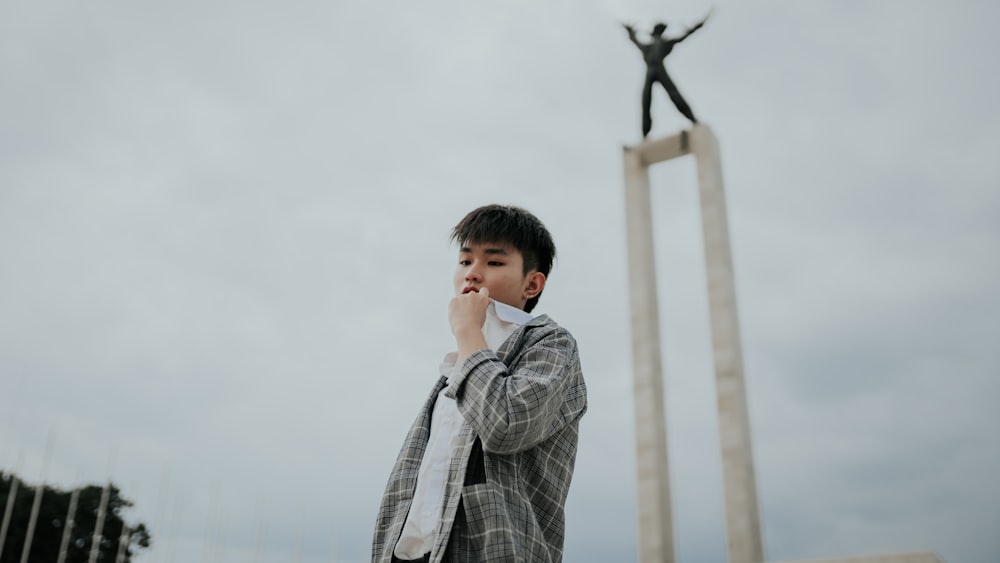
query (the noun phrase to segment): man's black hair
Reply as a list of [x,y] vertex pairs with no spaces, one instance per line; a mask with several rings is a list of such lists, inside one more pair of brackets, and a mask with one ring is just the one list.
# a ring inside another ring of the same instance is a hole
[[[513,206],[492,204],[475,209],[466,215],[452,230],[451,240],[462,246],[487,243],[509,244],[519,251],[523,258],[523,275],[536,270],[548,277],[556,254],[556,248],[549,232],[538,218],[527,210]],[[541,292],[526,302],[524,311],[530,312],[538,302]]]

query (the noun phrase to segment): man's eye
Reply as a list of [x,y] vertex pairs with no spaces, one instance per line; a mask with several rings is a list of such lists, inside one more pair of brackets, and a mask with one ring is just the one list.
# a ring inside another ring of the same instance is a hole
[[491,266],[503,266],[504,264],[503,262],[491,261],[487,263]]
[[472,261],[463,259],[459,261],[459,264],[463,266],[467,266],[471,264],[471,262]]

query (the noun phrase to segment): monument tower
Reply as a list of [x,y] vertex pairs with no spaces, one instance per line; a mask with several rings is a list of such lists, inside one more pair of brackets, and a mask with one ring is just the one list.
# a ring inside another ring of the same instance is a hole
[[[638,491],[639,563],[676,563],[672,518],[662,367],[649,174],[649,166],[690,154],[696,158],[705,258],[721,452],[728,563],[761,563],[765,561],[761,522],[753,458],[727,214],[718,143],[711,129],[698,121],[666,71],[663,61],[675,46],[703,26],[708,17],[675,38],[665,36],[666,24],[657,23],[647,44],[639,40],[633,27],[625,24],[630,39],[641,52],[647,69],[642,94],[642,121],[643,143],[623,148],[635,400]],[[654,84],[661,84],[680,113],[691,121],[692,128],[662,139],[646,139],[651,130],[650,96]],[[941,559],[930,551],[823,560],[827,563],[941,563]]]
[[702,220],[722,456],[728,563],[759,563],[765,560],[752,453],[726,209],[718,145],[710,128],[699,123],[667,72],[663,62],[676,46],[705,25],[708,15],[680,36],[665,36],[666,23],[655,24],[648,43],[638,40],[634,27],[624,24],[629,38],[642,54],[646,67],[642,96],[642,133],[645,140],[651,130],[650,104],[653,85],[660,83],[679,112],[692,121],[693,129],[659,140],[646,140],[635,147],[624,147],[626,210],[635,394],[640,546],[638,559],[643,563],[673,563],[676,557],[670,497],[655,268],[648,167],[689,153],[696,157]]

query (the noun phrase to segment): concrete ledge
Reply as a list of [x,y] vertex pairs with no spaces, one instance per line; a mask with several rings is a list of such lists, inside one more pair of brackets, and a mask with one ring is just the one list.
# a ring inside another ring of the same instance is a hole
[[625,151],[637,153],[643,166],[650,166],[671,159],[690,154],[689,139],[689,131],[682,131],[671,136],[653,139],[647,139],[637,145],[623,147]]
[[782,563],[946,563],[936,553],[930,552],[911,552],[913,553],[891,554],[855,557],[790,561]]

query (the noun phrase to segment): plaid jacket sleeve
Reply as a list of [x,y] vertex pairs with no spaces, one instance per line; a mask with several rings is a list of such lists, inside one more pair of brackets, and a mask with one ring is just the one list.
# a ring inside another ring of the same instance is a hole
[[485,453],[510,454],[531,448],[548,439],[583,414],[586,408],[586,391],[583,383],[576,342],[567,330],[551,321],[538,326],[527,325],[517,332],[495,353],[488,349],[480,350],[467,358],[459,375],[445,393],[457,400],[459,409],[481,440]]

